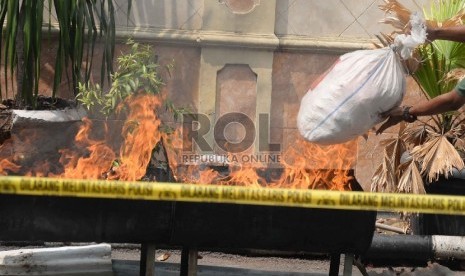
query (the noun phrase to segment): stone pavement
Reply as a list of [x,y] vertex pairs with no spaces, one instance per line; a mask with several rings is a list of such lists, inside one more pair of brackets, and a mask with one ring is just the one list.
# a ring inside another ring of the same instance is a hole
[[[276,272],[264,270],[247,269],[239,268],[213,266],[199,265],[198,274],[200,276],[241,276],[245,275],[256,276],[321,276],[328,275],[328,271],[323,270],[315,271],[309,271],[308,273],[296,272]],[[423,268],[418,268],[413,271],[410,269],[405,269],[405,272],[400,269],[385,269],[381,271],[368,271],[369,276],[454,276],[461,276],[465,275],[465,272],[453,272],[448,268],[435,263]],[[139,262],[132,260],[113,260],[113,269],[116,276],[139,276]],[[180,267],[179,264],[156,262],[155,274],[158,276],[178,276]],[[352,276],[362,276],[362,274],[354,265],[352,272]],[[340,275],[342,275],[342,268],[340,271]]]
[[[257,276],[322,276],[327,275],[327,273],[313,272],[306,273],[294,272],[274,272],[262,270],[258,270],[226,267],[210,266],[198,265],[198,276],[242,276],[244,275]],[[139,262],[130,260],[113,260],[113,270],[115,276],[139,276]],[[180,270],[180,265],[171,263],[162,263],[156,262],[155,275],[160,276],[179,276]],[[354,274],[352,276],[358,276],[360,275]]]

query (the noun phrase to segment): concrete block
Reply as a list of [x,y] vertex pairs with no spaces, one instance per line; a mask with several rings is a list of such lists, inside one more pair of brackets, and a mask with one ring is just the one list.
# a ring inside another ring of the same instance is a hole
[[0,252],[0,275],[93,275],[98,275],[107,276],[113,275],[111,257],[111,246],[108,244],[97,244],[99,245],[76,246],[51,248],[23,249],[13,250]]

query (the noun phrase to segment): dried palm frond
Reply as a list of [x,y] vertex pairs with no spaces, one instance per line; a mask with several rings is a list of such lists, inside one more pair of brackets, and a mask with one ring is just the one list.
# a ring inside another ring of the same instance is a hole
[[465,68],[457,68],[453,69],[446,74],[442,80],[442,81],[447,82],[455,81],[459,81],[465,78]]
[[[404,33],[408,30],[410,18],[412,11],[407,8],[396,0],[384,0],[384,4],[379,5],[380,10],[384,11],[387,16],[384,19],[380,20],[380,23],[388,24],[394,27],[395,29],[394,33]],[[462,25],[465,18],[465,10],[458,11],[458,13],[444,21],[430,20],[426,20],[426,25],[429,27],[446,27],[453,26]],[[432,7],[433,9],[436,7]]]
[[371,180],[370,191],[373,192],[377,192],[381,191],[387,181],[385,180],[387,179],[385,171],[387,171],[383,168],[384,164],[384,160],[383,159],[383,163],[380,164],[376,169],[372,176]]
[[[382,42],[380,43],[386,46],[391,41],[393,41],[394,36],[398,34],[404,34],[410,32],[410,22],[412,11],[407,8],[396,0],[384,0],[383,4],[379,5],[380,10],[385,11],[385,17],[378,22],[385,24],[391,25],[394,29],[390,34],[382,34],[376,37]],[[462,25],[465,18],[465,9],[461,9],[461,10],[451,17],[445,20],[440,21],[438,20],[430,20],[426,19],[425,23],[428,28],[441,27],[446,27]],[[432,7],[433,10],[439,10],[442,4],[438,4]],[[413,63],[409,68],[414,69],[409,72],[414,72],[416,67]],[[378,48],[380,46],[375,44]],[[460,3],[455,3],[458,5]]]
[[406,150],[406,145],[404,141],[398,137],[397,138],[387,139],[383,141],[381,141],[379,145],[384,146],[384,155],[390,162],[390,163],[394,165],[394,168],[397,168],[400,164],[400,160],[402,155]]
[[465,151],[465,139],[461,138],[459,138],[454,141],[454,147],[459,150],[461,151]]
[[396,0],[384,0],[384,4],[379,5],[380,10],[384,11],[387,14],[391,14],[391,16],[386,16],[383,20],[379,21],[382,23],[389,24],[397,30],[394,32],[399,32],[405,33],[405,31],[408,27],[410,18],[412,12],[403,5]]
[[[381,44],[374,43],[377,48],[385,47],[394,43],[394,37],[399,34],[407,34],[410,30],[410,19],[412,12],[401,4],[396,0],[384,0],[384,4],[380,5],[380,9],[386,13],[385,19],[380,20],[380,23],[388,24],[394,27],[394,31],[389,34],[382,33],[376,36]],[[407,73],[411,75],[419,68],[421,60],[417,51],[414,51],[412,56],[413,57],[403,61],[404,68],[406,69]]]
[[383,162],[377,169],[373,175],[372,179],[372,183],[371,190],[379,192],[392,192],[396,191],[396,185],[398,177],[396,168],[400,165],[400,160],[402,155],[406,150],[406,146],[403,140],[399,138],[393,138],[391,139],[386,139],[380,142],[380,145],[385,147],[384,148]]
[[408,128],[402,133],[401,138],[402,139],[408,144],[415,146],[423,144],[428,138],[429,137],[428,133],[429,133],[426,125],[419,125],[421,126],[416,126]]
[[371,185],[371,189],[370,187],[371,192],[394,192],[398,189],[396,187],[397,181],[397,177],[395,173],[395,167],[393,167],[389,159],[384,156],[383,161],[379,166],[373,175]]
[[464,116],[456,115],[454,114],[452,125],[452,128],[446,133],[447,137],[448,137],[454,140],[453,141],[452,143],[455,145],[455,140],[458,139],[463,139],[465,134],[465,127],[464,122],[465,124],[465,118],[462,117]]
[[[451,139],[452,143],[456,149],[461,151],[465,151],[465,124],[464,126],[465,119],[461,118],[458,122],[455,122],[453,128],[445,135]],[[460,117],[461,116],[455,116],[457,117],[453,119],[456,119]]]
[[456,111],[450,112],[448,113],[452,115],[452,119],[450,122],[450,126],[451,124],[450,130],[448,134],[448,137],[450,137],[454,139],[459,138],[464,138],[465,134],[465,107],[460,108]]
[[384,34],[385,33],[380,33],[380,35],[375,35],[379,41],[380,43],[381,44],[375,43],[372,44],[376,47],[374,48],[381,48],[386,47],[392,44],[393,44],[394,39],[392,36]]
[[399,169],[403,171],[402,175],[399,180],[398,191],[403,193],[426,194],[424,187],[424,183],[419,170],[418,169],[418,163],[412,159],[407,162],[401,165]]
[[417,146],[411,151],[411,155],[417,160],[421,161],[422,164],[421,169],[421,174],[427,174],[429,183],[438,179],[440,175],[444,175],[446,177],[452,172],[454,168],[459,169],[459,170],[464,168],[464,162],[457,151],[451,143],[450,143],[445,135],[440,135],[433,138],[424,144]]
[[[405,33],[408,27],[411,11],[407,9],[401,4],[395,0],[384,0],[384,4],[379,5],[380,10],[384,11],[386,15],[384,19],[380,20],[379,22],[384,24],[388,24],[394,27],[394,31],[389,34],[380,33],[380,35],[376,35],[381,44],[373,43],[376,48],[381,48],[393,44],[395,34]],[[392,16],[388,16],[389,13]]]

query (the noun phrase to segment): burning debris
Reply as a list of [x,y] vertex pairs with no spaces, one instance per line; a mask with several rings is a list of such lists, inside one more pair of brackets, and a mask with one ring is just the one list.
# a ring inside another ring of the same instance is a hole
[[241,151],[237,151],[237,144],[221,145],[221,156],[215,150],[207,155],[195,150],[186,154],[186,148],[193,148],[194,142],[182,136],[188,123],[178,124],[177,119],[183,111],[175,108],[163,92],[163,80],[159,75],[157,58],[150,46],[128,41],[128,54],[123,54],[117,58],[117,70],[111,77],[111,84],[106,93],[99,85],[79,84],[79,92],[77,99],[83,106],[92,111],[98,109],[103,117],[95,116],[71,123],[54,123],[52,127],[34,123],[29,127],[12,131],[12,137],[0,146],[0,174],[64,178],[87,179],[170,181],[193,183],[263,187],[273,187],[311,189],[347,190],[352,179],[351,173],[355,157],[355,141],[333,146],[320,146],[297,139],[283,151],[253,153],[253,147],[248,146]]
[[[271,166],[266,162],[232,162],[231,160],[245,160],[239,156],[232,155],[218,163],[201,160],[197,162],[183,162],[182,147],[182,129],[177,129],[170,133],[161,131],[163,123],[157,112],[162,104],[158,95],[139,94],[127,98],[124,103],[128,108],[126,119],[119,124],[111,121],[101,121],[84,118],[75,136],[73,143],[46,156],[39,152],[32,150],[18,155],[18,148],[24,149],[35,148],[40,138],[27,129],[15,134],[0,147],[0,172],[4,175],[20,175],[86,179],[139,180],[145,179],[163,181],[157,177],[151,177],[148,172],[151,166],[163,170],[171,170],[175,181],[189,183],[208,183],[224,185],[235,185],[261,187],[273,187],[289,188],[347,190],[352,179],[350,172],[354,161],[356,142],[324,147],[299,140],[280,154],[280,162]],[[115,129],[119,129],[120,137],[114,137]]]

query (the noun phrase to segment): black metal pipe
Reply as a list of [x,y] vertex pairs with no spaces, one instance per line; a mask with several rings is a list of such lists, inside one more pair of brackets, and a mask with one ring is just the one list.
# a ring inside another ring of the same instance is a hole
[[400,257],[406,257],[418,260],[426,260],[431,259],[434,255],[432,249],[432,243],[431,236],[397,235],[374,235],[370,248],[366,253],[366,256],[388,259],[397,259]]
[[371,245],[367,252],[363,256],[363,261],[373,263],[383,262],[383,264],[389,263],[394,264],[416,264],[425,263],[430,260],[434,259],[435,255],[433,249],[432,236],[402,235],[374,235]]
[[261,206],[244,205],[121,200],[70,198],[0,195],[0,241],[47,241],[137,243],[152,243],[162,246],[183,246],[204,249],[261,249],[326,253],[348,253],[361,254],[369,248],[375,226],[376,212]]

